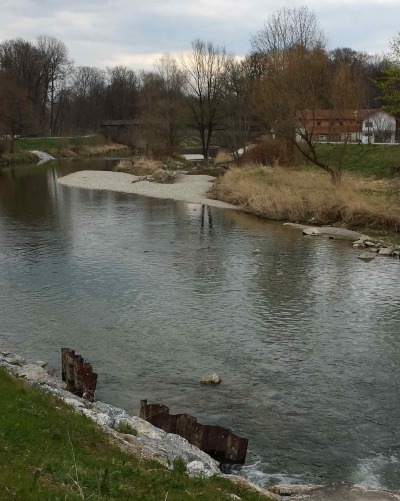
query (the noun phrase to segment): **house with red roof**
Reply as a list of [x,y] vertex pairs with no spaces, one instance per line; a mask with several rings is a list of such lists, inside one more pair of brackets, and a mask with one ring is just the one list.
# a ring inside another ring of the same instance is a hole
[[384,109],[349,109],[345,110],[325,109],[319,110],[302,110],[297,113],[297,118],[302,128],[307,130],[308,135],[311,136],[313,141],[324,142],[347,142],[367,144],[382,143],[389,143],[393,144],[398,142],[398,122],[396,118]]

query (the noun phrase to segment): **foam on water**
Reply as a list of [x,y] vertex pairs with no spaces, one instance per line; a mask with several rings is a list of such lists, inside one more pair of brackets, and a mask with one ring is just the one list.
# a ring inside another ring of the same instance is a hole
[[304,474],[291,474],[288,472],[275,472],[273,473],[268,471],[268,465],[260,460],[258,460],[254,463],[242,466],[232,473],[237,473],[244,477],[251,482],[252,482],[265,488],[273,485],[284,484],[305,484],[310,482],[310,475]]
[[393,475],[397,471],[400,478],[400,458],[395,454],[377,454],[373,457],[360,459],[352,475],[353,482],[367,487],[376,488],[385,488],[387,483],[386,479],[386,475],[389,474]]

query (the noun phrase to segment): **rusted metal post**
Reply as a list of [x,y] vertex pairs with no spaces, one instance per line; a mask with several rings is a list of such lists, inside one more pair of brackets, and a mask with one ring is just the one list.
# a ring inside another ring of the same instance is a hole
[[86,362],[80,355],[75,354],[74,350],[67,348],[61,348],[62,364],[62,380],[66,382],[67,389],[73,393],[90,401],[93,401],[97,384],[97,374],[93,372],[91,364]]

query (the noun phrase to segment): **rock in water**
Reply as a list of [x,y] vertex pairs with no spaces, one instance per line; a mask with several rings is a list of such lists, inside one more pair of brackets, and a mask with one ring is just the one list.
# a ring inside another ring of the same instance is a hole
[[316,228],[304,228],[303,231],[303,235],[318,235],[320,233],[318,229]]
[[211,385],[215,385],[220,384],[222,380],[218,375],[214,373],[214,374],[202,379],[200,382],[202,383],[200,384]]
[[379,251],[379,255],[387,256],[391,256],[394,249],[391,247],[387,248],[381,248]]
[[367,261],[374,259],[376,256],[375,254],[369,251],[367,251],[362,253],[357,257],[360,259]]
[[256,250],[253,250],[253,254],[259,254],[262,252],[258,249],[254,249]]

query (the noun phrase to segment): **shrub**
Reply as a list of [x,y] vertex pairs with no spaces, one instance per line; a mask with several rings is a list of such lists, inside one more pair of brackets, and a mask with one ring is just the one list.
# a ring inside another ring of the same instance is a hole
[[114,429],[118,432],[123,434],[127,434],[135,436],[139,435],[138,434],[137,430],[131,426],[128,422],[124,421],[121,421],[118,425],[114,426]]
[[133,160],[121,160],[115,168],[116,171],[121,172],[125,172],[134,175],[141,176],[152,175],[164,167],[162,162],[145,157],[140,157]]
[[0,139],[0,156],[4,154],[4,153],[8,153],[10,150],[10,145],[8,140],[6,139]]
[[186,463],[183,458],[179,457],[175,459],[174,458],[172,465],[172,471],[177,474],[186,474],[187,472],[187,467]]
[[299,165],[303,160],[303,159],[295,146],[284,141],[274,140],[266,140],[246,150],[242,157],[235,162],[239,165],[258,164],[262,165],[287,166],[291,165],[292,166]]

